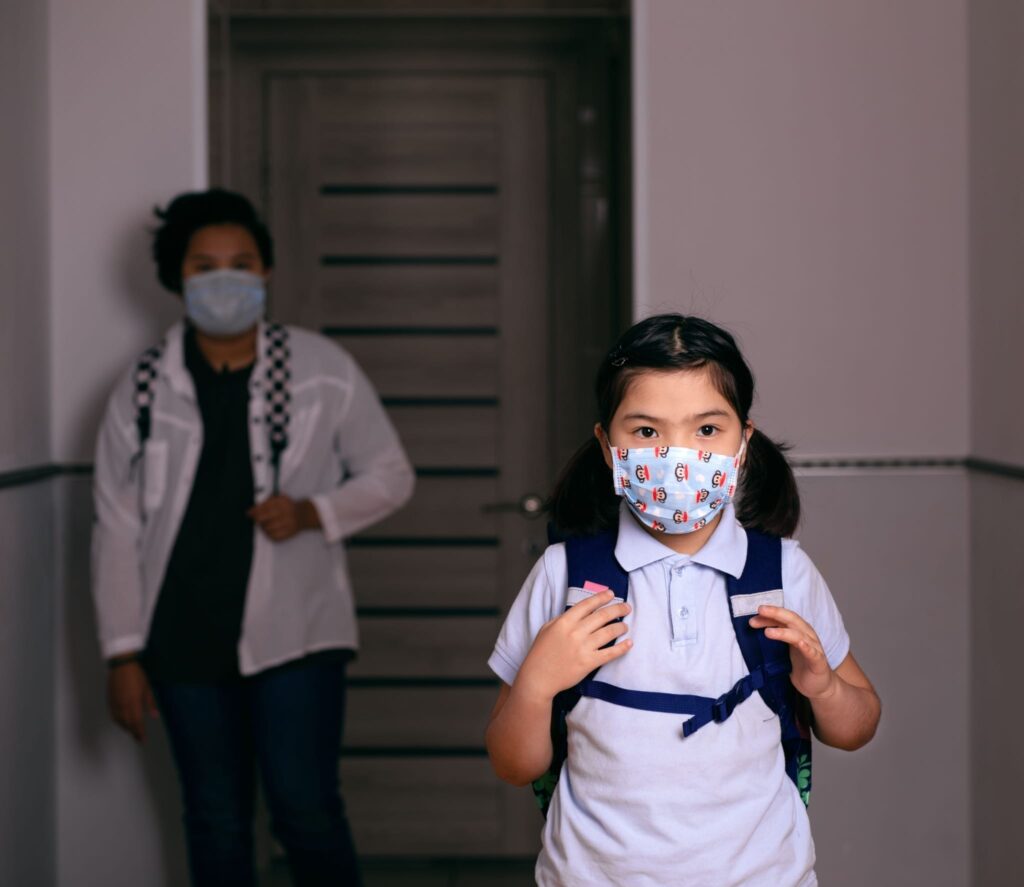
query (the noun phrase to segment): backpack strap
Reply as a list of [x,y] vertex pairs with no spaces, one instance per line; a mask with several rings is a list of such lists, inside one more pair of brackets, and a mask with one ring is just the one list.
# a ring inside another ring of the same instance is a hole
[[[629,576],[614,557],[618,533],[617,527],[594,536],[568,538],[564,539],[569,587],[583,588],[588,582],[606,586],[624,601],[628,598]],[[568,753],[566,718],[580,700],[582,688],[593,681],[596,669],[579,684],[559,692],[553,699],[550,731],[553,754],[549,770],[532,784],[535,798],[542,812],[546,816],[560,772]],[[613,639],[607,646],[615,644]]]
[[[768,638],[763,629],[754,629],[749,623],[751,615],[732,616],[733,625],[742,655],[750,673],[762,670],[766,679],[760,688],[762,696],[771,709],[777,713],[782,702],[777,696],[773,679],[791,673],[789,646],[784,642]],[[743,572],[739,578],[726,575],[726,583],[731,613],[735,613],[734,599],[743,596],[760,594],[764,592],[782,590],[781,539],[748,529],[746,533],[748,545],[747,557]]]
[[[791,665],[789,644],[766,637],[764,629],[754,629],[749,624],[750,615],[733,616],[733,625],[743,658],[751,674],[759,673],[764,676],[758,689],[765,703],[779,718],[787,774],[797,787],[805,806],[809,803],[811,784],[811,709],[808,700],[796,691],[790,679]],[[744,570],[740,578],[726,577],[731,612],[735,612],[732,600],[738,596],[756,594],[783,588],[781,562],[782,539],[747,529],[748,553]]]
[[615,556],[615,549],[618,533],[617,528],[593,536],[568,538],[565,542],[569,587],[583,588],[587,582],[599,584],[611,589],[616,596],[624,600],[628,598],[629,575],[618,562]]
[[272,479],[272,495],[278,495],[279,489],[281,457],[289,442],[288,428],[290,421],[290,409],[291,353],[288,329],[281,324],[271,323],[266,326],[267,345],[265,355],[267,360],[266,379],[266,417],[271,455]]

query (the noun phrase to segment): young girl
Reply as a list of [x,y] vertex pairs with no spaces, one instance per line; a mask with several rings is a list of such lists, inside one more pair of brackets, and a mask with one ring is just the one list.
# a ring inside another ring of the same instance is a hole
[[[781,722],[753,685],[738,637],[744,631],[788,646],[791,686],[809,702],[815,736],[828,745],[853,751],[871,740],[880,717],[880,701],[852,654],[843,621],[823,579],[792,536],[800,514],[795,478],[779,448],[750,422],[754,379],[730,334],[702,319],[669,313],[644,320],[625,333],[598,370],[598,419],[593,438],[572,457],[550,502],[555,526],[566,539],[612,531],[615,561],[628,575],[628,599],[590,587],[570,589],[565,542],[550,546],[532,571],[509,613],[489,663],[503,683],[485,738],[492,763],[501,779],[524,786],[544,775],[553,761],[552,704],[557,694],[580,684],[583,694],[567,714],[568,751],[547,815],[536,873],[538,885],[809,887],[816,884],[814,849],[804,802],[787,769]],[[752,551],[781,537],[781,588],[731,599]]]

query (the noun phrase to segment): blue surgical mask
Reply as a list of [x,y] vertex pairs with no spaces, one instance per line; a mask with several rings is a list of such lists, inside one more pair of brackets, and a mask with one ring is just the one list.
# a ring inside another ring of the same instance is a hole
[[263,277],[248,271],[229,269],[219,269],[190,276],[184,282],[184,298],[186,315],[199,330],[211,336],[230,336],[237,335],[255,326],[263,317],[266,303],[266,291]]
[[613,473],[616,494],[624,498],[638,520],[657,531],[673,534],[690,533],[703,527],[734,497],[745,440],[738,453],[732,456],[679,447],[632,448],[610,448],[614,467]]

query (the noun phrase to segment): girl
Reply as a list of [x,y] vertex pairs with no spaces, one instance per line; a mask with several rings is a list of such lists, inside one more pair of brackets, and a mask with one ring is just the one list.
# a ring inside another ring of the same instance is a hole
[[[648,318],[626,332],[598,369],[598,419],[593,438],[572,457],[550,501],[554,525],[564,538],[613,532],[614,560],[628,575],[628,600],[617,600],[613,592],[569,587],[565,542],[549,547],[527,579],[502,628],[489,664],[503,682],[485,737],[492,764],[501,779],[523,786],[544,775],[552,761],[552,704],[557,695],[579,684],[583,694],[567,714],[568,751],[545,822],[535,878],[541,886],[570,885],[808,887],[817,883],[808,817],[795,781],[787,776],[781,722],[756,689],[738,640],[743,632],[789,646],[790,682],[810,704],[815,735],[828,745],[853,751],[871,740],[880,717],[880,701],[852,654],[843,622],[823,579],[792,536],[800,514],[794,476],[780,449],[750,422],[754,380],[731,335],[701,318],[670,314]],[[781,537],[781,584],[761,594],[731,597],[753,553]]]

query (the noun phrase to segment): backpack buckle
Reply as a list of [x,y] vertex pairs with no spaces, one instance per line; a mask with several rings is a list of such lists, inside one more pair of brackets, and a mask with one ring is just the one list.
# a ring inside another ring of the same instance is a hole
[[730,697],[731,694],[724,694],[715,700],[711,707],[712,716],[712,720],[717,723],[722,723],[730,717],[735,708],[735,704]]

